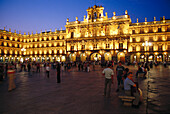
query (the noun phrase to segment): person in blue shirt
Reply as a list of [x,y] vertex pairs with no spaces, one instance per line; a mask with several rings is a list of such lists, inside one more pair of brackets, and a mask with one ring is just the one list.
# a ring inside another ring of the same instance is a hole
[[132,78],[133,77],[133,73],[131,72],[129,72],[127,77],[124,82],[124,90],[126,95],[128,96],[132,96],[131,92],[132,94],[131,90],[132,92],[132,87],[136,89],[136,91],[133,91],[133,95],[135,98],[134,102],[133,100],[133,105],[137,107],[139,106],[140,96],[139,91],[138,93],[138,89]]

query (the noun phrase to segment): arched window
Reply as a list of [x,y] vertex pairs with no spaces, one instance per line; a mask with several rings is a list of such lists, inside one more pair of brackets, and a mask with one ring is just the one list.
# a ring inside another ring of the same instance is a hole
[[99,14],[99,18],[101,18],[101,14]]
[[57,54],[59,54],[59,50],[57,50]]
[[8,40],[10,40],[8,36],[7,39]]
[[74,38],[74,32],[71,32],[71,38]]
[[97,19],[97,14],[98,13],[94,12],[94,19]]
[[106,44],[106,48],[110,48],[110,44]]
[[123,43],[119,43],[119,49],[123,49]]
[[9,44],[7,42],[7,47],[9,47]]
[[97,49],[97,44],[94,44],[93,48],[96,49]]
[[2,42],[1,46],[4,46],[4,42]]

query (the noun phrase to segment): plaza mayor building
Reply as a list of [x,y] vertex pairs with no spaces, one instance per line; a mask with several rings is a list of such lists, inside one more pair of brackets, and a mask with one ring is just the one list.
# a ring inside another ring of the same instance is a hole
[[157,62],[170,61],[170,20],[166,20],[164,16],[158,21],[154,16],[152,22],[147,22],[147,18],[145,18],[144,22],[138,22],[137,18],[136,23],[132,23],[130,17],[127,10],[125,11],[124,15],[117,16],[115,11],[112,17],[108,17],[107,12],[104,15],[104,7],[96,5],[87,9],[87,17],[85,14],[83,21],[79,21],[78,17],[75,18],[75,21],[71,22],[67,19],[65,27],[67,29],[63,30],[47,31],[33,34],[33,33],[24,34],[14,32],[11,32],[11,30],[0,30],[0,61],[3,62],[16,61],[14,62],[26,60],[42,62],[45,61],[51,61],[49,62],[60,61],[62,62],[67,61],[114,61],[131,62],[135,61],[140,62],[150,61]]

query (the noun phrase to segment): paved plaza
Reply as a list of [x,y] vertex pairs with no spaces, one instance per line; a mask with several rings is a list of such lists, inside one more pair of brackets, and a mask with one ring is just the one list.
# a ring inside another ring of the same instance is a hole
[[[61,73],[61,84],[56,83],[56,70],[52,69],[51,68],[49,80],[46,76],[45,71],[42,67],[40,73],[32,73],[32,76],[28,76],[28,72],[16,72],[16,84],[17,88],[9,93],[8,90],[8,85],[7,81],[0,82],[0,114],[13,114],[17,113],[18,114],[46,113],[52,114],[50,113],[59,114],[105,114],[128,113],[136,113],[134,114],[143,113],[159,113],[157,114],[164,113],[170,113],[170,88],[170,68],[165,68],[160,65],[150,70],[150,74],[149,78],[145,79],[139,79],[139,86],[142,90],[144,99],[142,103],[139,108],[127,107],[123,105],[121,101],[118,97],[119,93],[115,92],[117,88],[117,82],[115,74],[114,77],[114,83],[112,84],[112,88],[111,97],[109,98],[103,96],[104,84],[104,77],[101,73],[103,69],[99,66],[97,66],[95,71],[88,72],[78,72],[76,68],[74,68],[69,72],[65,72]],[[133,66],[123,66],[127,67],[135,74],[137,67]],[[116,67],[114,65],[114,73]]]

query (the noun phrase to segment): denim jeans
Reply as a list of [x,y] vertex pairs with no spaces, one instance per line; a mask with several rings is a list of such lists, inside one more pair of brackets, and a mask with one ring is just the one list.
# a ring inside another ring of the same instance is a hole
[[107,85],[109,86],[108,92],[108,96],[110,96],[111,88],[112,79],[109,79],[105,78],[105,83],[104,94],[106,97]]

